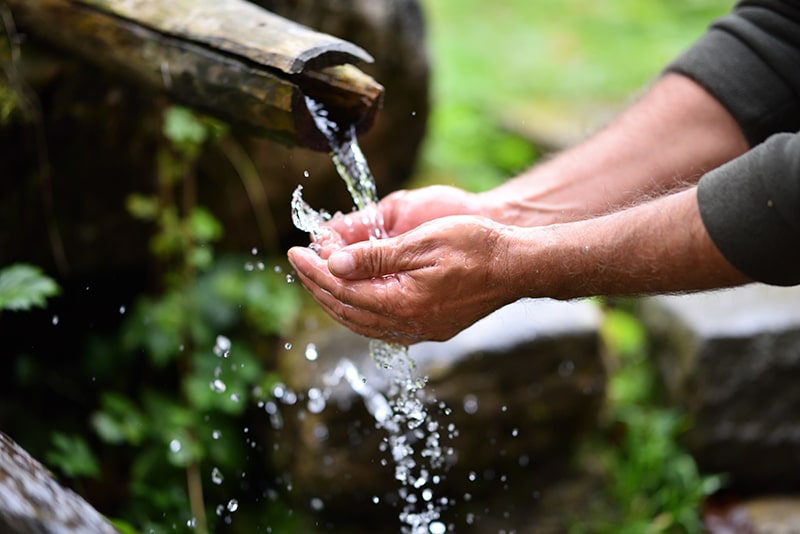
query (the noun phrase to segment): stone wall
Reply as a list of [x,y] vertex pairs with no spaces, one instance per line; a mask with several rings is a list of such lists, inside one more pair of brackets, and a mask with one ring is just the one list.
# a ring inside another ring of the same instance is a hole
[[691,295],[654,297],[643,301],[642,318],[652,336],[654,354],[669,400],[689,415],[692,425],[687,435],[687,445],[705,471],[728,473],[733,484],[749,488],[763,487],[773,490],[784,488],[800,489],[800,387],[800,288],[781,288],[755,284],[735,289]]

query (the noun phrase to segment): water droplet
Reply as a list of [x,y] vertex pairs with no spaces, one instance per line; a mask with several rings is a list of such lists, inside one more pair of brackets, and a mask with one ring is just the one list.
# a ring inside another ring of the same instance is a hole
[[171,452],[176,453],[180,452],[182,447],[181,443],[178,439],[174,439],[170,441],[169,447]]
[[195,528],[196,526],[196,518],[192,517],[193,518],[188,519],[186,523],[186,526],[190,528]]
[[52,318],[52,323],[54,326],[59,324],[59,319],[58,315],[54,315]]
[[246,262],[244,266],[245,271],[250,272],[254,271],[255,267],[254,266],[251,262]]
[[568,377],[573,373],[575,366],[574,362],[570,360],[564,360],[559,364],[558,369],[559,374],[563,377]]
[[519,433],[519,432],[517,428],[514,428],[511,433],[512,437],[517,437]]
[[316,345],[313,343],[309,343],[306,348],[305,352],[305,356],[307,360],[311,361],[315,361],[318,357],[318,353]]
[[254,256],[256,256],[258,253],[258,249],[255,247],[254,246],[251,250],[251,254]]
[[237,403],[240,401],[240,397],[238,394],[234,393],[233,392],[230,396],[231,401]]
[[225,383],[221,380],[217,378],[210,382],[210,388],[214,391],[218,393],[223,393],[226,391],[227,387]]
[[324,410],[326,403],[325,399],[322,392],[319,388],[312,388],[308,390],[308,401],[307,406],[310,413],[316,414],[320,413]]
[[212,431],[212,437],[214,440],[218,440],[221,438],[222,434],[220,430],[216,430],[216,429]]
[[433,492],[431,489],[427,488],[422,491],[422,496],[423,500],[427,502],[432,500],[433,496]]
[[217,516],[222,516],[225,510],[225,507],[221,504],[216,507],[215,512]]
[[292,348],[292,343],[290,342],[286,342],[284,345],[285,350],[291,350]]
[[468,414],[475,414],[478,409],[478,400],[476,396],[469,394],[464,397],[463,402],[464,411]]
[[215,354],[219,357],[223,357],[227,358],[230,354],[232,344],[229,338],[219,334],[216,338],[215,345],[213,350]]
[[303,172],[303,176],[306,178],[309,178],[310,174],[308,170],[304,170]]
[[446,530],[446,526],[443,522],[435,521],[429,525],[430,534],[445,534]]
[[126,310],[126,308],[124,305],[119,307],[119,312],[120,314],[124,314]]
[[219,485],[223,482],[224,478],[220,470],[216,467],[215,466],[212,470],[211,475],[211,479],[214,484]]
[[282,267],[279,265],[275,265],[273,269],[273,271],[277,274],[283,273],[282,272]]
[[373,496],[372,499],[373,504],[379,504],[380,500],[381,499],[377,496]]
[[469,481],[473,482],[476,480],[477,476],[475,472],[473,471],[471,471],[468,475],[468,477]]
[[231,499],[227,504],[227,510],[230,512],[234,512],[238,510],[239,504],[237,500],[235,499]]
[[324,502],[319,498],[312,498],[310,502],[311,507],[314,511],[318,512],[323,510],[324,508]]
[[266,267],[264,263],[260,261],[256,263],[256,268],[260,271],[264,271]]

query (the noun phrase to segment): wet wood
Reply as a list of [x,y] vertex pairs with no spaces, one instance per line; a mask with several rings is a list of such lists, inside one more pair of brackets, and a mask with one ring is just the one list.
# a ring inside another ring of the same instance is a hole
[[372,61],[371,56],[358,46],[326,34],[322,34],[281,17],[243,0],[171,0],[167,2],[155,2],[151,0],[74,0],[74,4],[82,4],[174,37],[204,44],[251,60],[259,64],[276,68],[290,74],[302,73],[307,67],[317,68],[347,63]]
[[0,432],[0,532],[23,534],[52,533],[75,534],[83,533],[110,534],[118,534],[117,530],[98,512],[77,494],[59,485],[47,469],[4,433]]
[[351,43],[309,29],[273,14],[243,0],[172,0],[168,2],[153,2],[145,0],[6,0],[20,26],[37,37],[132,79],[148,88],[163,91],[179,102],[218,117],[232,124],[291,145],[299,145],[327,151],[327,143],[317,131],[305,105],[305,95],[323,102],[337,119],[353,123],[363,132],[370,128],[381,102],[384,88],[349,62],[371,61],[369,54]]

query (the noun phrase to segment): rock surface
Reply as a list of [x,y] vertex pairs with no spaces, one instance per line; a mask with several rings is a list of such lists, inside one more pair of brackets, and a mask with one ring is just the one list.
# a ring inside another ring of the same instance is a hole
[[653,337],[655,356],[669,399],[687,411],[694,424],[687,434],[687,443],[701,467],[707,471],[729,473],[735,483],[774,490],[782,486],[797,487],[799,483],[796,473],[800,472],[800,381],[800,288],[781,288],[754,284],[737,289],[692,295],[654,297],[644,301],[641,315]]
[[[437,399],[428,411],[443,429],[452,424],[458,432],[442,438],[442,445],[453,448],[455,461],[435,489],[437,496],[448,496],[459,521],[469,518],[480,533],[480,518],[502,518],[522,503],[527,508],[536,502],[536,495],[561,473],[578,438],[594,427],[604,398],[606,373],[598,335],[600,313],[590,302],[520,301],[498,311],[446,342],[417,344],[409,350],[420,376],[429,377],[424,391]],[[359,521],[371,513],[384,522],[397,516],[372,503],[374,497],[391,506],[397,492],[391,463],[379,448],[385,437],[365,408],[362,399],[346,384],[333,389],[326,409],[317,414],[310,411],[303,392],[323,387],[323,378],[343,357],[353,362],[369,387],[386,390],[386,374],[368,356],[368,341],[336,326],[325,328],[316,327],[304,338],[296,340],[283,359],[283,373],[289,388],[299,393],[300,401],[291,406],[282,406],[282,428],[276,433],[274,461],[291,476],[294,491],[306,502],[315,497],[322,499],[331,511],[359,505]],[[303,353],[312,342],[319,358],[308,362]],[[503,501],[501,510],[486,503]]]
[[709,534],[792,534],[800,532],[800,498],[795,495],[766,495],[737,501],[708,510],[704,515],[705,526]]
[[45,467],[33,458],[7,435],[0,433],[0,532],[19,534],[117,534],[118,532],[107,520],[73,491],[62,488]]

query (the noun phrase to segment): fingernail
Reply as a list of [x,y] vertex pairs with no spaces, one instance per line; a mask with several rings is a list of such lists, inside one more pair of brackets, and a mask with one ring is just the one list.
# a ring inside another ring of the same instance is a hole
[[331,254],[328,260],[329,271],[338,276],[344,276],[354,271],[355,267],[353,256],[347,252],[338,251]]

